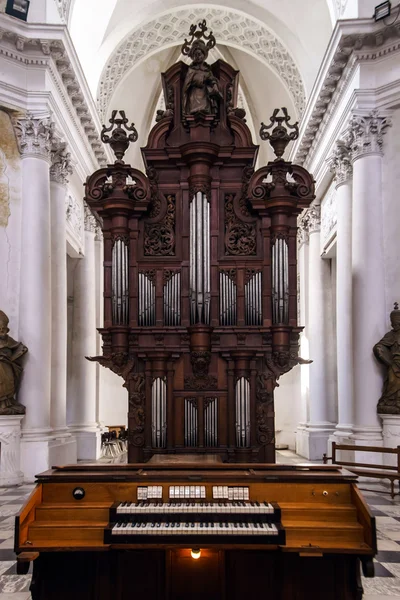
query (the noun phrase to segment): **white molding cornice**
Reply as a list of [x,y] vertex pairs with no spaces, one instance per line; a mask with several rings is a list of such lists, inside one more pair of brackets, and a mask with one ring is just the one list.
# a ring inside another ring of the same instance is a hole
[[105,148],[100,140],[101,125],[96,108],[67,29],[64,25],[46,25],[25,23],[0,13],[0,53],[4,58],[28,65],[42,66],[50,70],[53,80],[61,94],[72,109],[75,123],[82,138],[86,140],[88,151],[92,154],[94,165],[103,166],[112,161],[110,150]]
[[400,22],[392,26],[386,26],[380,22],[376,23],[371,19],[353,19],[349,20],[338,21],[335,27],[302,120],[299,137],[292,149],[290,159],[294,162],[307,166],[311,163],[320,138],[345,92],[359,64],[364,61],[381,59],[393,53],[400,52]]

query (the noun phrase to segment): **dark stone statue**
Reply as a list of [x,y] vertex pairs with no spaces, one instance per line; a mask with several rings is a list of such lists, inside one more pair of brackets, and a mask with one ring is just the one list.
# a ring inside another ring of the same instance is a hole
[[208,51],[205,43],[201,40],[196,39],[191,46],[188,56],[192,59],[192,63],[189,67],[186,76],[183,88],[183,113],[186,115],[193,115],[201,112],[205,114],[213,115],[218,113],[219,103],[222,97],[218,84],[218,80],[214,76],[210,67],[206,62]]
[[23,344],[12,339],[8,334],[9,330],[8,326],[9,320],[5,313],[0,310],[0,415],[10,415],[25,414],[25,407],[17,402],[16,395],[21,379],[23,369],[20,363],[22,357],[28,350]]
[[400,414],[400,311],[396,302],[390,316],[392,328],[373,348],[374,353],[379,362],[384,366],[386,372],[382,395],[379,401],[377,409],[378,414]]

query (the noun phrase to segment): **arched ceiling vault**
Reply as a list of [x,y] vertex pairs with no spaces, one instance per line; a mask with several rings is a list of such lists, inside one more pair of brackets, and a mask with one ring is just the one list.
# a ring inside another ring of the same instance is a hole
[[116,49],[108,61],[101,76],[97,97],[99,110],[102,118],[106,115],[112,96],[121,81],[138,63],[161,50],[181,44],[189,29],[191,24],[205,18],[208,26],[213,32],[218,42],[228,47],[241,50],[256,58],[266,66],[274,71],[283,82],[292,98],[299,117],[304,110],[306,98],[304,83],[294,59],[278,38],[262,24],[254,19],[235,11],[209,7],[207,8],[188,8],[176,10],[160,16],[137,27]]

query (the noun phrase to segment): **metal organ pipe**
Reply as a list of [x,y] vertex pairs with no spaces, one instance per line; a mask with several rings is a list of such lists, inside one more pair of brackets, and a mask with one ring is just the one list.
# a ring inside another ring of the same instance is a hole
[[139,273],[139,283],[138,287],[139,291],[139,315],[138,322],[139,326],[155,326],[155,285],[150,276],[145,273]]
[[209,324],[210,318],[210,302],[211,298],[210,275],[210,207],[206,195],[198,191],[194,196],[190,205],[190,290],[191,312],[191,323],[194,324],[198,323]]
[[180,325],[180,280],[181,276],[180,272],[177,272],[165,283],[163,292],[164,298],[163,297],[164,315],[164,326],[173,326]]
[[248,380],[244,377],[240,377],[236,383],[235,395],[236,407],[236,443],[238,447],[246,447],[250,446],[250,385]]
[[245,305],[246,325],[255,326],[262,326],[262,285],[261,272],[257,272],[251,276],[245,287]]
[[163,378],[157,377],[152,384],[152,446],[155,448],[164,448],[166,445],[166,383]]
[[289,275],[288,252],[288,246],[287,241],[283,238],[277,238],[272,247],[272,302],[273,324],[284,324],[289,322]]
[[235,282],[231,278],[226,272],[220,272],[220,325],[225,326],[235,326],[236,324],[237,289]]
[[204,424],[205,432],[204,438],[205,442],[205,446],[210,447],[214,447],[218,445],[218,398],[207,398],[206,403],[207,405],[204,412]]
[[185,432],[184,436],[185,440],[185,447],[197,447],[197,439],[198,417],[197,412],[198,410],[195,398],[185,398],[184,402],[185,424]]
[[129,272],[128,247],[122,239],[116,239],[112,251],[112,313],[114,325],[128,325],[129,287]]

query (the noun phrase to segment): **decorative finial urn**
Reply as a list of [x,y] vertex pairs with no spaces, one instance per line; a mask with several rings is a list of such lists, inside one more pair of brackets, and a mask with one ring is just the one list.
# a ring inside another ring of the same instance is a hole
[[[133,123],[129,126],[127,117],[126,119],[125,111],[121,110],[119,113],[121,118],[116,118],[118,110],[114,110],[109,121],[112,124],[108,127],[104,126],[101,132],[101,139],[103,143],[110,145],[117,159],[117,162],[123,162],[123,158],[131,142],[136,142],[138,138],[138,133]],[[107,133],[112,131],[111,136]],[[130,132],[129,136],[126,132]]]
[[[262,121],[259,135],[264,142],[268,140],[275,153],[277,160],[281,159],[289,142],[298,138],[299,132],[298,122],[290,124],[291,117],[289,116],[286,108],[282,107],[283,116],[277,116],[279,112],[279,108],[275,109],[272,116],[270,118],[270,125],[265,125]],[[289,133],[287,128],[294,130]],[[283,124],[284,122],[287,127]]]

